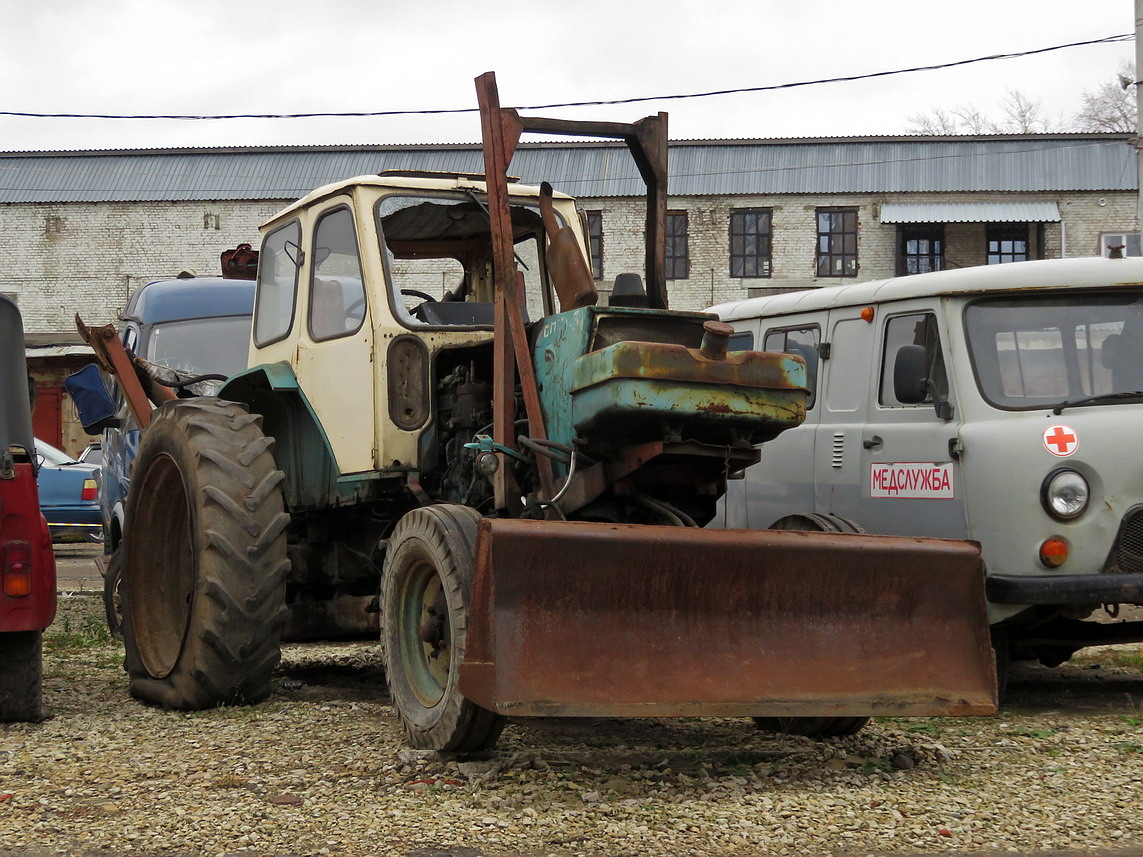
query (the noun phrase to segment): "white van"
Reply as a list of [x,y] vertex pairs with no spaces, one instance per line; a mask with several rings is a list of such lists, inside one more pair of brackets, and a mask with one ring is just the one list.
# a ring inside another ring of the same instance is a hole
[[806,362],[810,397],[806,422],[764,445],[761,461],[730,485],[717,525],[729,527],[789,527],[976,540],[982,546],[997,651],[1056,665],[1085,645],[1143,640],[1143,622],[1082,621],[1103,608],[1114,617],[1120,604],[1143,604],[1143,259],[1082,258],[968,268],[749,299],[712,308],[737,331],[731,347],[800,354]]

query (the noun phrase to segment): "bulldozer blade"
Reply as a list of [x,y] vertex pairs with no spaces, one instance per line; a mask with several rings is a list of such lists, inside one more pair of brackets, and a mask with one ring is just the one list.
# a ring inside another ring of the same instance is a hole
[[990,714],[996,711],[996,677],[986,614],[983,571],[978,546],[968,542],[793,531],[733,530],[486,518],[480,524],[466,651],[460,674],[461,693],[484,708],[515,716],[909,716]]

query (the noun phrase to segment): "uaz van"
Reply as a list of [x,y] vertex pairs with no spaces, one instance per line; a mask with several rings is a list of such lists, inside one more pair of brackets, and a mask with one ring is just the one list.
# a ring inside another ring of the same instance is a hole
[[1027,262],[953,270],[749,299],[712,308],[736,330],[734,347],[792,353],[805,359],[811,396],[806,422],[764,445],[761,461],[730,486],[718,524],[729,527],[780,527],[967,539],[980,542],[987,571],[989,609],[998,653],[1059,664],[1084,645],[1143,640],[1143,622],[1086,622],[1103,609],[1114,618],[1120,604],[1143,604],[1143,269],[1143,259],[1086,258]]

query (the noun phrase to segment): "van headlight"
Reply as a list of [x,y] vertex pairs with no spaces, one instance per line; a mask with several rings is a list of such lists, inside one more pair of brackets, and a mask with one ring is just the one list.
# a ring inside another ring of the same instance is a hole
[[1042,504],[1049,515],[1060,520],[1071,520],[1082,514],[1087,508],[1090,497],[1089,486],[1086,479],[1078,472],[1068,469],[1059,469],[1048,474],[1043,483],[1041,493]]

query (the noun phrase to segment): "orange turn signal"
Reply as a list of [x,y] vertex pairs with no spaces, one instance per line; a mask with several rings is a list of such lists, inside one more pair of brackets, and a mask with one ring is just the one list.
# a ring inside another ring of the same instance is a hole
[[1061,539],[1055,538],[1051,538],[1046,540],[1041,544],[1039,552],[1039,558],[1043,565],[1050,568],[1056,568],[1062,566],[1068,558],[1069,552],[1068,545]]

